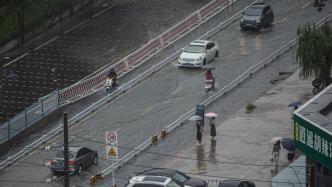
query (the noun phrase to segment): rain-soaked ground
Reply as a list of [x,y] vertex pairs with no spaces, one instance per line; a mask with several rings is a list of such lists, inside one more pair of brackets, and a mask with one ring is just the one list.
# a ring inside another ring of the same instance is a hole
[[[119,145],[130,149],[140,144],[154,133],[159,131],[164,127],[205,99],[209,96],[203,92],[203,71],[174,67],[173,62],[160,71],[135,87],[112,103],[97,111],[90,117],[70,128],[73,144],[86,146],[97,149],[101,158],[97,167],[93,167],[87,170],[80,176],[71,177],[72,185],[88,186],[88,180],[91,174],[97,173],[108,166],[110,162],[104,159],[105,152],[104,139],[105,131],[118,130],[119,134]],[[217,89],[220,89],[254,64],[263,59],[288,41],[296,36],[296,30],[298,26],[309,21],[317,21],[329,12],[329,8],[324,12],[318,13],[310,5],[310,0],[287,1],[289,0],[275,1],[269,0],[275,14],[275,21],[274,25],[259,32],[251,31],[245,32],[239,30],[239,23],[235,22],[209,39],[219,42],[221,56],[212,63],[215,68]],[[290,57],[292,52],[270,66],[262,73],[252,79],[248,84],[244,84],[241,90],[233,92],[222,103],[222,111],[221,119],[227,119],[235,111],[256,98],[271,87],[269,81],[276,77],[279,71],[294,70],[295,68]],[[17,163],[2,173],[0,179],[14,180],[18,178],[31,181],[42,181],[51,174],[48,168],[37,166],[32,166],[26,162],[38,163],[53,157],[55,153],[42,150],[38,150],[21,160],[24,163]],[[171,52],[182,47],[190,41],[205,33],[208,28],[220,22],[230,15],[240,10],[250,2],[236,4],[232,9],[220,14],[169,48],[150,60],[147,64],[158,62]],[[193,142],[192,129],[186,126],[170,136],[168,141],[163,142],[163,147],[154,147],[158,152],[175,153]],[[143,168],[126,166],[117,171],[118,183],[121,187],[126,181],[124,178]],[[152,157],[143,155],[138,157],[140,165],[154,167],[159,166],[163,156]],[[120,158],[127,153],[129,149],[119,149]],[[109,186],[110,179],[106,178],[100,186]],[[44,184],[27,184],[25,186],[47,186]],[[63,140],[61,136],[54,141],[59,143]],[[61,186],[61,183],[54,182],[51,186]],[[7,186],[13,186],[17,183],[3,183]],[[184,131],[191,132],[187,135]],[[137,159],[132,161],[136,163]]]
[[[74,29],[62,28],[57,32],[61,33],[57,39],[46,44],[34,42],[31,46],[23,46],[0,55],[0,63],[1,67],[0,76],[0,124],[22,111],[43,96],[57,89],[65,88],[90,74],[105,65],[113,63],[129,54],[165,30],[189,15],[193,12],[209,2],[211,0],[196,1],[198,0],[187,0],[183,1],[173,0],[168,1],[158,0],[114,0],[112,8],[96,17],[92,18],[102,7],[88,11],[78,19],[85,22]],[[25,54],[26,51],[28,54],[13,62],[13,60]]]

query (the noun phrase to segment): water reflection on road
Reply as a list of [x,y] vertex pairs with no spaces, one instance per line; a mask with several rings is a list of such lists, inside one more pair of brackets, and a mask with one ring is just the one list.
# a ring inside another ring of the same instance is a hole
[[204,145],[202,144],[196,146],[196,151],[197,167],[197,172],[198,170],[197,174],[201,174],[205,173],[206,168],[206,164],[205,161],[203,161],[205,157]]

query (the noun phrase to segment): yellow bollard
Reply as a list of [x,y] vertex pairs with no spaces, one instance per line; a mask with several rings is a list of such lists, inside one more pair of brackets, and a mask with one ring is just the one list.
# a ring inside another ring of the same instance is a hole
[[152,137],[152,144],[155,144],[153,145],[157,144],[158,140],[158,136],[155,132]]
[[99,179],[103,179],[103,176],[101,174],[97,174],[90,177],[90,184],[92,185],[96,185]]
[[161,138],[164,138],[167,134],[167,133],[166,129],[162,129],[161,134]]
[[97,183],[97,178],[94,174],[94,176],[91,176],[90,179],[90,184],[92,185],[96,185]]

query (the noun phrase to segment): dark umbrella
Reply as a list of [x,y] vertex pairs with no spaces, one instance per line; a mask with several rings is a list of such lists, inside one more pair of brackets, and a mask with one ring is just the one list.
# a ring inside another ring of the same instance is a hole
[[289,107],[296,107],[302,103],[299,101],[295,101],[291,102],[288,106]]
[[288,151],[294,151],[295,149],[294,139],[292,138],[282,138],[281,143],[283,148],[287,150]]

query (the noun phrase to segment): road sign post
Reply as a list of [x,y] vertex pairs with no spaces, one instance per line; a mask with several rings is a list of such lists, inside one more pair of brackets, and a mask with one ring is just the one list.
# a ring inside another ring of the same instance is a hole
[[[116,132],[106,132],[105,138],[106,142],[106,158],[113,161],[113,162],[118,160],[118,133]],[[113,182],[112,186],[115,187],[115,181],[114,172],[114,168],[112,171],[112,184]]]
[[198,104],[197,106],[196,104],[196,115],[200,116],[202,119],[201,121],[203,126],[204,126],[204,105],[202,105]]

